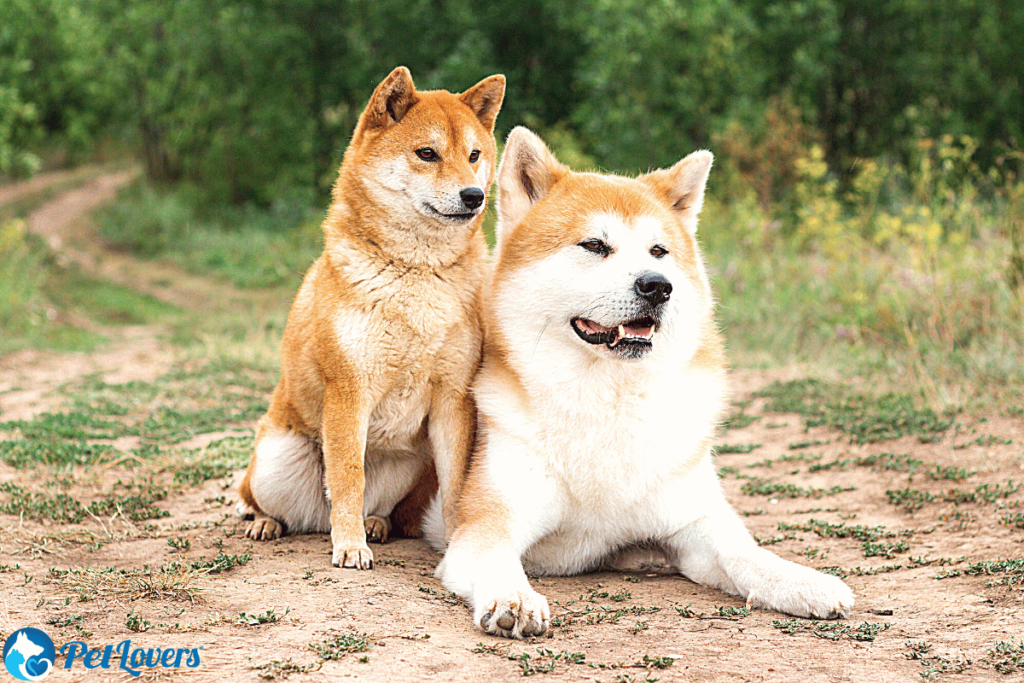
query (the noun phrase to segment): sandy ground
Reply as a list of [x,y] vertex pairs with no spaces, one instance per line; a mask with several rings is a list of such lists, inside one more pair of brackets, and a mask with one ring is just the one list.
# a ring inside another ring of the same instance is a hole
[[[1024,530],[1000,522],[1009,514],[1024,511],[1024,491],[995,503],[932,502],[911,514],[889,503],[885,490],[907,486],[907,472],[855,467],[808,473],[808,464],[882,453],[906,454],[934,465],[965,467],[974,473],[963,482],[935,481],[916,473],[911,486],[937,495],[954,487],[973,492],[978,485],[1024,481],[1024,425],[1019,414],[959,417],[967,432],[925,445],[911,437],[858,447],[843,434],[820,427],[805,431],[801,416],[762,412],[763,400],[756,398],[746,410],[760,419],[722,435],[723,444],[763,444],[748,454],[721,455],[720,465],[737,469],[722,480],[727,493],[758,538],[782,537],[770,547],[784,557],[819,568],[842,567],[858,601],[845,626],[878,625],[874,641],[811,632],[809,623],[792,635],[772,625],[786,616],[761,610],[735,619],[719,614],[720,608],[741,608],[743,600],[656,571],[610,572],[533,581],[548,598],[558,624],[545,637],[513,643],[482,634],[472,623],[467,605],[446,592],[432,574],[440,557],[420,540],[397,540],[374,548],[378,566],[370,573],[331,568],[327,535],[296,536],[258,544],[241,537],[243,526],[231,513],[233,477],[173,495],[159,505],[171,514],[150,526],[100,518],[68,527],[0,514],[0,629],[4,636],[25,625],[44,629],[58,645],[80,639],[95,648],[131,639],[134,648],[203,648],[197,668],[144,670],[143,677],[254,681],[273,674],[261,665],[290,660],[296,670],[288,680],[443,681],[515,680],[530,672],[566,681],[914,681],[928,674],[947,681],[1024,680],[1024,668],[1005,675],[995,671],[985,653],[998,641],[1024,642],[1024,592],[1020,586],[987,586],[996,576],[934,577],[979,561],[1024,557]],[[112,382],[155,377],[169,366],[174,352],[147,329],[129,328],[110,348],[92,356],[26,351],[0,359],[0,407],[4,420],[30,416],[51,405],[53,388],[79,374],[96,373]],[[252,555],[244,566],[195,577],[188,591],[141,598],[99,592],[83,602],[67,580],[50,575],[51,568],[115,567],[129,570],[211,558],[219,553]],[[779,524],[804,525],[811,519],[851,525],[884,526],[909,544],[909,550],[890,557],[865,557],[859,540],[779,529]],[[747,474],[805,487],[854,489],[822,498],[773,498],[742,493]],[[365,633],[369,649],[324,661],[309,647],[327,638]],[[778,379],[799,376],[799,370],[734,373],[739,398]],[[85,680],[101,674],[78,663],[69,671],[57,670],[51,680]],[[29,486],[36,474],[0,465],[0,480]],[[272,608],[279,621],[258,625],[239,624],[238,614],[263,614]],[[925,659],[912,659],[909,641],[930,643]],[[47,622],[81,614],[77,628]],[[152,624],[127,628],[129,612]],[[187,551],[170,547],[170,538],[189,540]],[[112,668],[105,677],[130,680],[130,674]],[[649,663],[666,656],[675,660],[665,669]],[[876,574],[864,571],[894,564],[902,568]],[[789,445],[810,440],[821,443],[799,450]],[[806,452],[804,461],[778,460]],[[746,467],[772,458],[772,466]],[[115,478],[115,469],[95,476]]]

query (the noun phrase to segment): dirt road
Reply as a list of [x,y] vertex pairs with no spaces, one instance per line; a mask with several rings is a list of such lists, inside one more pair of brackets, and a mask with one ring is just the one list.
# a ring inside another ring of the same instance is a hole
[[[118,424],[166,425],[142,419],[180,374],[178,349],[153,331],[131,327],[102,352],[88,356],[25,351],[0,359],[0,502],[10,514],[0,514],[0,630],[4,637],[27,625],[44,630],[59,647],[74,640],[98,649],[130,639],[133,647],[198,649],[198,666],[139,668],[145,677],[197,680],[512,681],[531,674],[567,681],[802,681],[1024,680],[1024,489],[1024,428],[1020,404],[987,415],[930,416],[851,392],[843,404],[833,394],[843,387],[799,383],[799,369],[734,373],[740,404],[720,439],[722,484],[760,542],[785,557],[843,576],[856,593],[856,608],[845,622],[814,622],[743,608],[743,601],[660,571],[613,572],[533,580],[551,602],[554,626],[545,638],[512,643],[483,635],[473,626],[467,606],[432,578],[439,557],[420,540],[400,540],[373,547],[379,564],[372,572],[333,569],[328,536],[295,536],[268,543],[249,542],[230,510],[238,467],[188,480],[175,458],[191,457],[190,467],[217,462],[211,444],[245,442],[251,422],[235,416],[194,426],[181,445],[149,460],[107,457],[90,462],[28,466],[14,458],[39,427],[72,429],[72,415],[95,416],[100,399],[113,404],[90,443],[129,455],[159,437]],[[93,243],[89,260],[101,272],[185,306],[197,301],[195,280],[163,265],[137,262]],[[132,520],[123,495],[115,506],[93,507],[76,522],[48,520],[63,493],[88,503],[122,490],[152,497],[151,507],[168,515]],[[66,195],[35,211],[33,229],[47,235],[58,250],[73,249],[83,216],[56,208]],[[193,421],[225,390],[244,398],[245,372],[203,393],[189,384]],[[87,680],[99,674],[130,680],[114,656],[108,669],[87,669],[81,659],[51,680]],[[98,195],[124,179],[106,174],[80,189]],[[272,376],[250,386],[254,402],[274,383]],[[143,487],[144,482],[167,489],[164,498]],[[66,418],[43,420],[47,412],[66,413]]]

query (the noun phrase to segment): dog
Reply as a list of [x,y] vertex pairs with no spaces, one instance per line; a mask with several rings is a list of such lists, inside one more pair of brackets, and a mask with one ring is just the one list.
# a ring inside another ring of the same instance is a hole
[[[478,405],[479,441],[460,501],[456,528],[437,572],[446,587],[471,602],[474,621],[487,633],[514,638],[542,635],[551,623],[547,600],[531,588],[524,570],[536,575],[568,575],[595,570],[636,547],[659,547],[673,568],[695,582],[746,598],[748,606],[822,619],[847,616],[853,604],[853,593],[840,579],[785,560],[758,546],[724,497],[715,469],[711,445],[728,397],[723,344],[713,318],[713,299],[695,234],[713,154],[696,151],[672,166],[634,179],[572,171],[558,162],[542,141],[523,127],[512,130],[499,167],[497,247],[484,305],[484,358],[472,390]],[[424,529],[434,546],[443,546],[442,519],[428,514]]]
[[325,249],[306,274],[290,311],[282,345],[282,372],[267,413],[258,421],[253,455],[240,486],[239,514],[252,520],[245,534],[255,540],[275,539],[285,533],[331,532],[334,566],[371,570],[374,558],[366,540],[385,541],[393,528],[389,516],[407,495],[421,502],[404,511],[403,526],[418,534],[419,520],[433,485],[438,487],[445,519],[452,520],[475,433],[475,409],[468,389],[479,364],[482,340],[479,307],[487,250],[481,226],[496,157],[493,127],[504,96],[505,76],[491,75],[460,95],[443,91],[417,91],[408,68],[398,67],[376,87],[345,153],[324,223]]

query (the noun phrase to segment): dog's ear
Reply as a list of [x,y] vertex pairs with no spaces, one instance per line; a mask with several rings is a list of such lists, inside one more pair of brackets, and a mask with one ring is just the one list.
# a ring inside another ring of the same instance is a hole
[[506,82],[504,75],[498,74],[484,79],[460,95],[459,99],[473,111],[481,123],[488,131],[492,131],[503,100]]
[[408,111],[418,100],[410,71],[405,66],[398,66],[376,88],[371,97],[365,113],[365,128],[386,128],[400,121]]
[[568,173],[569,169],[558,161],[539,137],[524,127],[515,127],[508,137],[498,172],[498,195],[497,208],[499,221],[498,236],[517,225],[532,206],[546,195],[554,184]]
[[655,190],[671,207],[687,231],[691,234],[696,232],[698,215],[702,207],[706,183],[713,160],[713,154],[706,150],[700,150],[690,154],[670,168],[652,172],[639,178],[643,182]]

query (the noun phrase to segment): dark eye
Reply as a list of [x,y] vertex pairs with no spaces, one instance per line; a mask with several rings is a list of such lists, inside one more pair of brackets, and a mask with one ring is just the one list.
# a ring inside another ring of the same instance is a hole
[[602,256],[608,256],[612,250],[604,242],[598,239],[590,239],[579,243],[578,245],[591,252],[599,254]]
[[433,148],[426,147],[415,150],[415,154],[422,160],[430,162],[435,162],[440,160],[439,156]]
[[661,258],[668,254],[668,250],[658,244],[650,250],[650,254],[657,258]]
[[469,162],[474,163],[479,159],[480,155],[480,150],[473,150],[469,156]]

